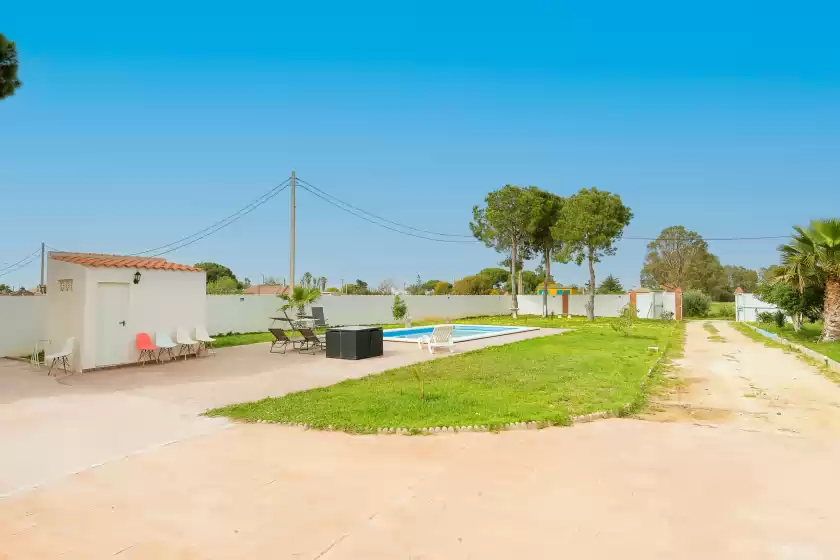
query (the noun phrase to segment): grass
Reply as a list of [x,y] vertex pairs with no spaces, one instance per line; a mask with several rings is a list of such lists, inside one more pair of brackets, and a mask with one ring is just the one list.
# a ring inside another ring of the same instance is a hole
[[725,338],[718,334],[720,331],[714,325],[707,321],[703,324],[703,328],[711,335],[707,339],[713,342],[725,342]]
[[736,318],[735,302],[712,302],[708,316],[708,318],[715,318],[733,320]]
[[756,325],[763,330],[774,333],[788,340],[802,345],[826,356],[836,361],[840,362],[840,342],[819,342],[819,338],[822,330],[822,322],[817,323],[804,323],[798,333],[793,329],[792,325],[788,324],[780,328],[774,323],[763,323]]
[[402,427],[416,430],[426,427],[481,425],[493,428],[507,423],[529,421],[561,425],[568,424],[573,416],[599,411],[626,412],[628,404],[637,409],[645,400],[645,390],[640,387],[656,357],[648,346],[667,348],[683,325],[656,321],[638,321],[630,337],[609,328],[610,320],[588,322],[584,319],[544,319],[537,317],[523,317],[515,321],[508,317],[467,318],[458,322],[526,326],[573,327],[576,331],[494,347],[395,369],[360,379],[348,380],[332,386],[211,410],[208,415],[253,420],[305,423],[317,428],[331,428],[366,434],[380,428]]

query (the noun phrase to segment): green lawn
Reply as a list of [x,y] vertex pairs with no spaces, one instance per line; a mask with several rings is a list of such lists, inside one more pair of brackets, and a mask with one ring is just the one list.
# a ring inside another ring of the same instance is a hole
[[[682,324],[640,320],[631,337],[612,331],[606,319],[590,323],[583,319],[555,320],[527,317],[514,321],[508,317],[466,318],[463,323],[524,325],[576,328],[573,332],[489,348],[392,370],[360,379],[350,380],[328,387],[208,411],[210,416],[226,416],[243,419],[304,423],[317,428],[333,428],[353,432],[369,432],[381,428],[400,427],[411,428],[480,425],[494,427],[513,422],[534,421],[552,424],[568,424],[573,416],[606,410],[620,413],[626,405],[637,406],[644,402],[644,391],[639,387],[656,356],[648,347],[658,345],[661,349],[681,337]],[[421,401],[418,375],[423,381],[425,398]]]
[[756,326],[766,331],[774,333],[792,342],[795,342],[822,354],[836,361],[840,362],[840,342],[817,342],[821,333],[823,325],[820,321],[819,323],[807,323],[803,324],[799,333],[795,332],[791,324],[787,324],[781,328],[777,327],[774,323],[766,323],[756,324]]
[[708,317],[711,318],[725,319],[734,320],[736,316],[735,303],[733,302],[712,302]]

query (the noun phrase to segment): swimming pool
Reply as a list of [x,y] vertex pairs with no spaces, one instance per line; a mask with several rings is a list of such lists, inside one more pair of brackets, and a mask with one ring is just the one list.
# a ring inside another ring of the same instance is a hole
[[[457,343],[472,340],[529,331],[536,330],[538,328],[532,327],[495,326],[477,325],[459,325],[453,325],[453,341]],[[403,342],[412,342],[416,343],[420,338],[431,335],[435,327],[444,325],[434,325],[421,327],[401,328],[385,330],[383,334],[384,340],[388,341]]]

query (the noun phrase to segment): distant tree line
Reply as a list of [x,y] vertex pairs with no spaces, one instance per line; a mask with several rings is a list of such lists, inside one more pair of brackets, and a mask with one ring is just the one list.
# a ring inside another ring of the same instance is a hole
[[647,244],[648,253],[640,273],[641,286],[648,288],[680,288],[686,291],[701,291],[715,301],[734,301],[735,290],[740,287],[747,293],[755,292],[759,283],[759,275],[757,271],[740,266],[722,265],[718,257],[709,251],[708,243],[698,233],[688,230],[682,225],[666,227],[656,239]]
[[[512,315],[516,317],[518,308],[517,293],[518,269],[524,261],[537,255],[541,260],[542,274],[540,280],[544,285],[543,316],[548,314],[547,292],[552,262],[586,264],[589,271],[587,315],[590,320],[595,320],[596,265],[606,256],[616,254],[615,244],[634,215],[618,195],[594,188],[584,189],[566,198],[533,186],[524,188],[513,185],[506,185],[485,197],[484,204],[475,206],[470,227],[473,235],[487,246],[505,255],[506,274],[510,293]],[[486,289],[487,276],[479,274],[455,282],[454,291],[460,292]],[[528,275],[528,292],[536,288],[535,277]],[[522,284],[526,288],[526,274],[523,270]],[[497,281],[491,289],[498,290],[502,288]]]

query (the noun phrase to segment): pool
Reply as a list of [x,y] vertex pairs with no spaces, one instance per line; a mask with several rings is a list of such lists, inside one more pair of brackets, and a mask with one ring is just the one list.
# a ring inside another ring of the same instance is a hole
[[[459,325],[453,325],[453,342],[460,342],[529,331],[536,330],[538,328],[532,327],[495,326],[475,325]],[[444,325],[435,325],[431,326],[390,329],[383,332],[384,341],[407,342],[412,342],[416,343],[420,338],[431,335],[435,327]]]

